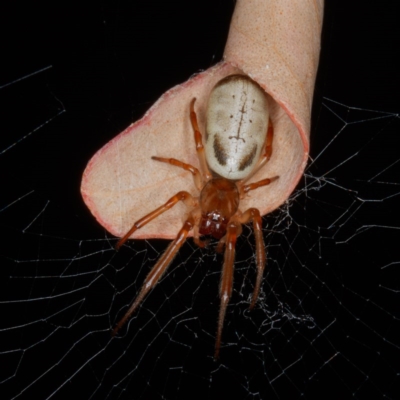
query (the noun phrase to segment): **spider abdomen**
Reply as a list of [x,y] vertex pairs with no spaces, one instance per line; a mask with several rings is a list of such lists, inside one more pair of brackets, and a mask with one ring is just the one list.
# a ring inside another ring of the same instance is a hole
[[254,168],[260,158],[260,154],[264,146],[269,121],[268,102],[266,94],[258,84],[248,77],[243,75],[231,75],[219,81],[210,94],[206,117],[206,135],[205,152],[208,166],[221,177],[232,180],[238,180],[246,178]]

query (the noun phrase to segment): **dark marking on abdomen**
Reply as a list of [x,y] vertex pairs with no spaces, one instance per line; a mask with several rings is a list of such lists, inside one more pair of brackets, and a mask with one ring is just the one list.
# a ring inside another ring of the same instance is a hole
[[216,134],[214,138],[213,147],[215,156],[218,161],[220,165],[225,166],[227,162],[228,156],[225,150],[221,144],[220,140],[218,135]]
[[251,165],[256,155],[258,146],[255,143],[252,149],[241,161],[239,165],[239,171],[243,171],[244,170],[249,166]]

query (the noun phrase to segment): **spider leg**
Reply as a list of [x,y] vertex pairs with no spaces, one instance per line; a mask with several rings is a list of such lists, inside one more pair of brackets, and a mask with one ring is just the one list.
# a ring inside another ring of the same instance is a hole
[[252,309],[257,301],[263,277],[266,261],[265,245],[262,233],[262,221],[260,213],[258,209],[254,208],[250,208],[240,216],[239,220],[243,225],[251,220],[253,221],[253,228],[256,241],[256,255],[257,275],[251,303],[249,308]]
[[194,132],[195,141],[197,154],[203,175],[205,180],[208,181],[212,178],[212,176],[208,167],[205,156],[204,148],[202,140],[202,136],[199,129],[197,118],[196,114],[194,110],[194,104],[197,98],[193,98],[190,104],[190,116],[191,122]]
[[224,248],[226,241],[226,235],[222,237],[219,241],[215,249],[216,252],[219,253],[223,253],[221,252],[225,249]]
[[271,157],[272,153],[272,146],[274,131],[273,125],[271,119],[269,119],[269,124],[268,126],[266,138],[265,149],[263,156],[260,158],[259,163],[260,163],[257,168],[257,169],[261,168],[264,164],[268,162]]
[[274,176],[276,177],[268,178],[264,179],[250,184],[248,184],[241,186],[239,190],[241,195],[241,199],[245,194],[252,190],[254,190],[260,187],[268,185],[279,178],[279,176]]
[[158,282],[187,238],[188,234],[194,225],[194,219],[191,215],[185,222],[174,241],[170,243],[170,244],[147,276],[143,283],[139,293],[125,314],[112,331],[112,336],[116,336],[115,335],[131,316],[147,294],[151,291]]
[[183,163],[183,162],[173,158],[165,158],[153,156],[152,159],[158,161],[170,164],[184,169],[192,173],[195,185],[198,190],[201,191],[203,184],[201,175],[198,169],[195,167],[189,164]]
[[180,201],[184,202],[188,205],[196,205],[197,201],[189,193],[185,191],[181,191],[174,196],[169,199],[166,203],[148,214],[134,223],[131,229],[120,239],[116,245],[117,251],[129,238],[137,229],[139,229],[157,217],[171,208],[175,205]]
[[236,239],[240,230],[240,225],[238,225],[234,222],[230,222],[228,225],[226,234],[224,260],[220,284],[220,300],[221,298],[218,325],[215,349],[214,360],[218,359],[219,355],[223,327],[227,306],[231,297],[233,281]]
[[198,224],[195,224],[193,231],[193,240],[197,246],[198,246],[201,248],[206,248],[210,241],[209,239],[200,239],[199,228]]

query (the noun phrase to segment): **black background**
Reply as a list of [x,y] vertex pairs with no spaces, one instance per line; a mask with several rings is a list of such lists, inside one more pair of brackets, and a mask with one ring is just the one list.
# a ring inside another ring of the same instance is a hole
[[[125,299],[116,299],[108,292],[91,303],[90,296],[104,289],[91,284],[84,294],[83,306],[71,321],[80,321],[79,316],[105,312],[104,320],[87,318],[70,326],[56,317],[45,320],[50,327],[9,329],[44,317],[34,307],[44,307],[40,302],[23,302],[22,307],[8,301],[54,295],[82,286],[78,281],[64,287],[61,279],[50,284],[29,280],[16,284],[12,276],[56,274],[48,262],[45,267],[40,260],[61,259],[71,260],[82,246],[82,254],[90,254],[89,245],[99,254],[90,261],[101,276],[101,266],[111,262],[118,271],[129,262],[131,255],[112,256],[112,238],[98,225],[84,205],[79,192],[80,180],[87,162],[96,151],[132,122],[141,117],[163,92],[221,60],[234,1],[205,0],[201,2],[148,0],[133,1],[12,3],[2,7],[2,24],[0,94],[1,101],[0,174],[0,227],[2,234],[0,257],[3,267],[1,364],[7,366],[0,389],[9,398],[39,398],[76,396],[80,398],[187,398],[196,391],[207,398],[223,395],[225,386],[236,384],[237,398],[295,398],[302,397],[365,398],[368,392],[380,397],[397,398],[400,385],[395,373],[399,371],[398,308],[399,274],[392,270],[389,277],[382,278],[380,267],[399,260],[397,230],[400,226],[395,195],[399,184],[399,168],[396,164],[383,174],[381,179],[394,185],[372,185],[364,183],[399,159],[399,124],[395,115],[382,122],[379,112],[398,113],[400,82],[398,6],[392,1],[331,1],[326,4],[321,56],[312,120],[311,157],[315,158],[341,129],[340,123],[327,112],[327,105],[347,121],[369,119],[376,113],[377,121],[357,125],[350,133],[345,132],[309,170],[309,175],[319,176],[359,151],[361,156],[330,174],[331,179],[354,193],[328,190],[308,194],[296,201],[291,213],[292,218],[311,227],[326,226],[316,210],[326,204],[351,204],[356,197],[389,199],[364,206],[347,220],[345,233],[338,223],[333,230],[315,234],[314,239],[325,235],[331,239],[321,253],[320,265],[307,266],[320,285],[327,280],[333,299],[322,299],[322,314],[341,323],[340,335],[358,338],[359,350],[348,353],[354,342],[332,342],[328,333],[321,333],[324,345],[310,339],[294,346],[298,359],[315,351],[317,362],[300,361],[292,371],[282,349],[276,348],[257,365],[243,356],[238,363],[235,352],[227,353],[222,364],[215,364],[211,357],[214,337],[210,337],[203,350],[193,350],[182,358],[165,350],[143,358],[129,353],[146,344],[146,338],[129,337],[110,343],[107,331],[137,288],[133,286]],[[216,316],[218,274],[215,285],[207,289],[214,308],[205,308],[202,329],[213,333]],[[390,226],[397,229],[373,229],[346,247],[337,244],[364,225]],[[135,242],[135,251],[154,246],[146,256],[151,261],[166,245],[161,240],[151,245]],[[267,368],[272,354],[276,354],[285,378],[271,382],[275,374]],[[25,348],[41,340],[47,345],[29,351],[6,354],[7,349]],[[50,300],[44,315],[48,317],[62,308],[61,304]],[[189,265],[193,247],[189,245],[178,260]],[[294,250],[300,259],[299,266],[308,262],[305,247]],[[93,339],[81,349],[69,352],[71,346],[77,346],[87,334]],[[242,261],[252,255],[245,240],[240,246]],[[296,335],[287,333],[282,341],[274,338],[275,346],[284,346]],[[387,296],[377,288],[385,283],[398,291]],[[103,274],[118,288],[121,280],[105,269]],[[217,270],[222,262],[208,252],[211,268]],[[76,261],[73,267],[79,275],[88,265]],[[186,290],[191,294],[196,288],[199,271]],[[339,363],[327,361],[338,352],[344,355]],[[322,268],[329,265],[335,277],[332,281]],[[359,340],[364,334],[374,336],[363,345]],[[188,302],[188,294],[180,294],[177,301]],[[176,365],[182,368],[176,377],[170,367]],[[69,327],[50,335],[56,325]],[[118,358],[121,373],[111,367]],[[301,229],[287,234],[290,242]],[[366,325],[357,331],[357,317]],[[299,187],[302,191],[311,180],[303,180]],[[317,287],[309,281],[306,285],[312,291]],[[104,355],[85,362],[100,351]],[[369,298],[380,307],[369,307]],[[281,255],[277,251],[273,256],[279,263]],[[303,293],[297,296],[306,301],[307,295]],[[19,199],[32,191],[26,201]],[[305,304],[303,312],[313,313]],[[322,315],[316,325],[323,327]],[[350,324],[355,328],[350,332],[345,330]],[[38,260],[27,264],[20,260]],[[395,344],[387,347],[386,339]]]

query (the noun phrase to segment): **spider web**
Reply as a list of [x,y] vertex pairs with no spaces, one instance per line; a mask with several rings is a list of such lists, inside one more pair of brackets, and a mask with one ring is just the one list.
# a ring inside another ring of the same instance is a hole
[[[387,27],[394,12],[381,5],[380,12],[370,7],[349,9],[346,4],[328,5],[320,77],[317,87],[310,161],[299,187],[280,209],[264,218],[264,237],[269,257],[260,298],[254,311],[248,311],[255,278],[254,236],[247,226],[238,240],[234,290],[225,321],[220,361],[213,360],[219,303],[218,288],[223,257],[212,248],[200,249],[188,240],[157,287],[153,290],[118,337],[112,339],[110,331],[135,296],[148,272],[168,244],[160,240],[129,242],[119,253],[113,249],[117,240],[100,227],[85,208],[78,192],[82,171],[92,154],[133,120],[137,119],[164,90],[183,80],[201,66],[206,68],[220,57],[233,4],[205,1],[203,9],[191,14],[185,3],[168,4],[150,1],[144,5],[125,5],[84,8],[77,18],[73,5],[55,24],[44,19],[49,6],[34,9],[34,23],[44,28],[28,38],[19,60],[6,62],[6,74],[0,85],[2,105],[0,152],[2,194],[0,198],[1,258],[0,392],[5,399],[50,398],[125,399],[173,399],[194,397],[215,398],[233,390],[238,398],[352,397],[397,398],[399,391],[399,257],[400,222],[397,210],[399,195],[399,115],[392,95],[398,87],[397,70],[391,55],[399,40],[399,32],[386,30],[371,42],[366,36],[372,20]],[[158,59],[178,60],[190,53],[186,64],[161,76]],[[187,48],[186,43],[171,45],[184,32],[191,32],[196,48]],[[33,44],[48,37],[49,32],[60,34],[57,47]],[[193,32],[193,22],[210,20],[208,32]],[[354,23],[361,11],[363,17],[355,35]],[[152,37],[156,25],[166,38]],[[69,17],[73,18],[75,33],[71,32]],[[140,63],[132,56],[141,53]],[[161,53],[151,58],[156,47]],[[207,47],[207,54],[196,50]],[[24,29],[29,32],[29,18]]]

